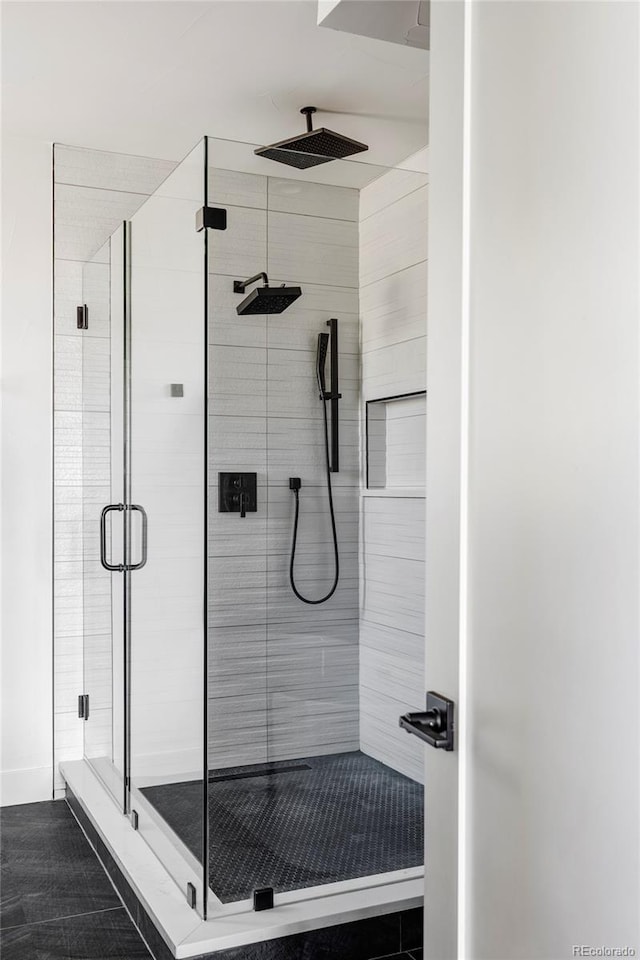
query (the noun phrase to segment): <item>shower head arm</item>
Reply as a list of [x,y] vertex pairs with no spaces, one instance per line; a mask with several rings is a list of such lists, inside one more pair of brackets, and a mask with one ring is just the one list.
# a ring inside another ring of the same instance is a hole
[[317,113],[317,108],[313,106],[305,106],[300,111],[301,114],[306,115],[307,132],[313,132],[312,121],[312,114]]
[[262,278],[264,279],[265,286],[270,286],[266,272],[261,272],[244,281],[239,281],[235,280],[233,286],[234,292],[239,293],[245,292],[246,288],[258,280]]

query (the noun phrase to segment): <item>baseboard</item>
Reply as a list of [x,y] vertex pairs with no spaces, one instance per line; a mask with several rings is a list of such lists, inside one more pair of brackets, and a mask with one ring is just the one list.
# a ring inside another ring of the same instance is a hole
[[8,806],[53,799],[53,770],[51,766],[18,770],[0,771],[0,806]]

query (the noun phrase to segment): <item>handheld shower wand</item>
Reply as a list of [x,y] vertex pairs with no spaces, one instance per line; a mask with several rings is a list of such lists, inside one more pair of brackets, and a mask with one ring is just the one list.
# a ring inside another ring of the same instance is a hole
[[[334,565],[334,579],[330,589],[326,595],[318,599],[309,599],[300,593],[295,582],[294,571],[299,515],[299,493],[301,486],[301,479],[296,477],[289,478],[289,485],[295,496],[295,510],[292,546],[289,573],[290,585],[296,597],[306,604],[315,605],[323,603],[330,599],[337,588],[339,580],[339,555],[336,525],[332,491],[327,403],[334,396],[327,393],[325,368],[330,339],[330,335],[326,333],[318,333],[316,361],[316,375],[320,399],[323,405],[323,415],[325,458],[326,480],[333,539]],[[333,321],[332,331],[337,337],[337,321]]]
[[326,378],[325,374],[326,360],[329,343],[329,334],[325,333],[319,333],[318,337],[316,363],[316,376],[320,393],[320,399],[324,401],[326,392]]

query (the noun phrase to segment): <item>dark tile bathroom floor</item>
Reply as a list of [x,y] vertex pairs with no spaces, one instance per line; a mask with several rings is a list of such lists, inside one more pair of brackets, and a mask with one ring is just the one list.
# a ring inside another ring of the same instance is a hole
[[[66,803],[59,800],[1,808],[0,813],[0,953],[2,960],[153,960],[148,950]],[[422,960],[422,950],[411,946],[421,940],[422,910],[410,910],[400,914],[400,921],[381,917],[381,928],[375,927],[376,921],[366,921],[246,948],[252,958],[294,958],[314,956],[344,960],[346,946],[349,958],[382,957],[386,960]],[[232,951],[234,960],[241,960],[245,953],[238,948]],[[398,953],[387,952],[396,944],[406,948]],[[388,936],[381,936],[380,929],[388,927]],[[350,938],[344,931],[354,930]]]
[[0,812],[0,954],[3,960],[148,960],[151,956],[65,801],[57,800],[2,808]]
[[[279,892],[417,866],[423,863],[423,787],[360,752],[355,752],[276,763],[212,771],[209,784],[210,886],[224,903],[251,897],[255,888],[271,886]],[[146,788],[144,794],[197,857],[201,857],[201,782],[187,782]]]

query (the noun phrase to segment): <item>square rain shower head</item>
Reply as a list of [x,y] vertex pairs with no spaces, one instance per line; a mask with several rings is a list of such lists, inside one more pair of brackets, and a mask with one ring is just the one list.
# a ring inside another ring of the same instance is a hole
[[367,150],[368,146],[324,127],[311,131],[268,146],[256,149],[253,153],[300,169],[304,169],[336,159],[342,159]]
[[252,315],[262,315],[282,313],[288,307],[302,294],[301,287],[275,287],[263,286],[254,289],[237,307],[237,314],[241,316]]

